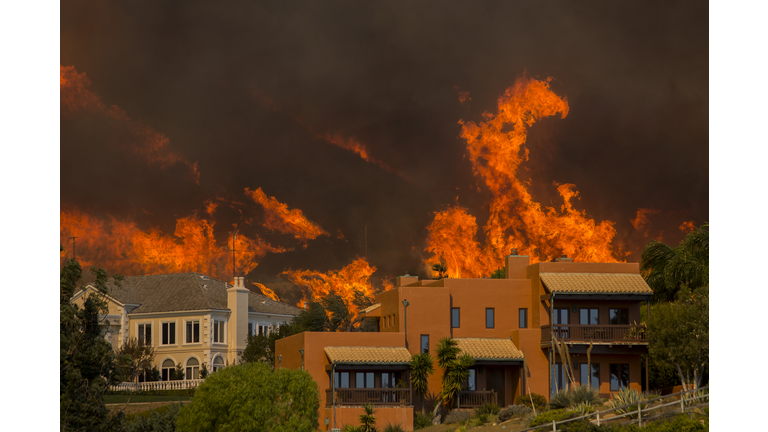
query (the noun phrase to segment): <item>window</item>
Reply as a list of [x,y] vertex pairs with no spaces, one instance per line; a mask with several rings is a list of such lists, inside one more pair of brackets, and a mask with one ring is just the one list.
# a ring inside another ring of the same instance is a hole
[[250,336],[254,335],[254,323],[249,321],[248,324],[248,326],[247,335]]
[[429,335],[421,335],[420,340],[421,353],[429,352]]
[[213,365],[212,366],[213,372],[215,372],[223,368],[225,364],[223,358],[220,356],[216,356],[213,361]]
[[624,308],[622,309],[609,309],[609,317],[611,325],[629,325],[629,318],[628,309]]
[[258,334],[264,336],[266,336],[267,328],[267,326],[261,325],[259,325],[258,328]]
[[396,388],[399,377],[399,372],[381,372],[381,388]]
[[194,320],[192,321],[186,321],[185,332],[185,343],[200,343],[200,320]]
[[610,391],[617,391],[621,389],[629,386],[629,364],[610,364]]
[[225,320],[213,320],[213,343],[225,343]]
[[600,384],[599,379],[599,373],[600,367],[599,363],[591,363],[591,375],[589,369],[589,364],[585,363],[582,363],[579,365],[580,369],[580,385],[590,385],[592,388],[599,389]]
[[175,369],[175,365],[173,359],[166,359],[162,365],[161,375],[162,381],[169,381],[173,376]]
[[472,368],[468,370],[469,374],[467,380],[464,385],[464,389],[470,391],[476,391],[476,369]]
[[569,323],[569,308],[555,308],[554,311],[553,324],[568,325]]
[[567,326],[569,323],[569,308],[555,308],[553,311],[553,325],[552,330],[556,338],[560,339],[563,338],[568,339],[570,335],[569,333],[569,329]]
[[598,308],[580,308],[580,320],[579,325],[595,325],[599,324],[598,313]]
[[145,324],[138,324],[138,340],[140,343],[144,343],[144,345],[152,345],[151,328],[151,323]]
[[349,380],[350,376],[349,377],[349,372],[335,372],[335,388],[349,388],[350,386]]
[[175,335],[176,337],[176,329],[175,322],[163,322],[162,325],[162,345],[172,345],[176,344]]
[[551,390],[552,394],[556,393],[557,391],[565,389],[568,385],[568,381],[562,364],[558,363],[554,363],[554,369],[553,384]]
[[528,327],[527,322],[527,308],[520,308],[519,311],[519,328],[526,328]]
[[451,327],[454,328],[459,328],[460,324],[460,309],[458,308],[451,308]]
[[375,372],[356,372],[355,388],[374,388],[375,382]]
[[189,380],[192,379],[200,379],[199,374],[199,361],[195,358],[190,358],[187,362],[186,370],[185,379]]
[[487,328],[491,329],[495,327],[495,309],[493,308],[486,308],[486,328]]

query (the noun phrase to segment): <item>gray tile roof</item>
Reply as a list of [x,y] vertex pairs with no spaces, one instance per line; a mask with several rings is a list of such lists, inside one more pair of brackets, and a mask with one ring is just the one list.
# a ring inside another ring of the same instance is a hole
[[[140,305],[128,313],[145,313],[216,309],[227,310],[227,291],[232,285],[198,273],[178,273],[172,274],[137,276],[127,276],[121,283],[119,287],[112,283],[108,284],[109,294],[120,302]],[[274,301],[260,294],[249,292],[249,312],[255,312],[269,314],[296,315],[300,312],[299,308],[280,302]]]

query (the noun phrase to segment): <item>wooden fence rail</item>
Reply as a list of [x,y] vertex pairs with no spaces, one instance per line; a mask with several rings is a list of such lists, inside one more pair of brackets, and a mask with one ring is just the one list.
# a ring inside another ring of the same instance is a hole
[[[598,426],[608,421],[612,421],[629,416],[636,416],[638,417],[621,424],[628,424],[637,423],[642,427],[643,423],[658,418],[686,412],[686,408],[690,412],[695,408],[708,407],[709,390],[709,386],[705,386],[700,388],[676,393],[642,401],[637,404],[631,404],[608,409],[578,417],[557,422],[557,421],[522,430],[519,432],[524,432],[533,431],[546,428],[555,432],[558,430],[557,426],[567,423],[584,419],[588,420],[592,423],[596,423]],[[646,405],[651,402],[676,396],[680,394],[680,400],[661,404],[650,407],[642,408],[642,404]],[[676,406],[674,410],[648,417],[647,413],[670,406]],[[632,408],[637,406],[636,410],[613,416],[605,419],[606,414],[614,413],[621,409]]]
[[459,393],[458,408],[466,407],[478,407],[488,403],[497,403],[497,399],[496,392],[492,390],[490,391],[463,391]]
[[570,341],[593,341],[597,342],[601,341],[635,343],[643,343],[647,341],[644,325],[564,325],[557,324],[542,326],[542,341],[550,341],[553,332],[556,339]]

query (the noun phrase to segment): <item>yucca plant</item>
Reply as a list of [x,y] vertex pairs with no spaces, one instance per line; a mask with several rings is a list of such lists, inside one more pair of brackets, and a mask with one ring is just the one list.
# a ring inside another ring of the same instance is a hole
[[393,424],[389,423],[388,424],[383,430],[383,432],[405,432],[404,428],[399,424],[391,425]]
[[363,406],[365,413],[366,414],[360,415],[360,421],[362,424],[360,430],[363,432],[372,432],[376,431],[375,424],[377,419],[374,417],[375,409],[372,404],[368,404]]
[[572,393],[572,402],[574,405],[582,403],[596,404],[599,401],[598,390],[593,387],[589,385],[582,385],[575,388]]
[[568,408],[573,405],[573,398],[572,391],[568,390],[560,390],[550,398],[549,404],[550,408],[557,409],[561,409]]
[[[646,408],[642,394],[636,390],[626,387],[619,390],[617,393],[613,394],[610,404],[611,408],[614,408],[617,413],[627,413],[637,411],[639,403],[641,408]],[[633,415],[629,418],[636,418],[636,415]]]

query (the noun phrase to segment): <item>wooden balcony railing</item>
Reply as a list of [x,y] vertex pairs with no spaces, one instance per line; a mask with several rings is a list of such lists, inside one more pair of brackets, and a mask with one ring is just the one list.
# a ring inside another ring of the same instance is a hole
[[478,407],[488,403],[497,403],[497,396],[495,391],[491,390],[492,391],[461,391],[459,394],[459,399],[458,403],[460,408]]
[[551,326],[550,325],[542,326],[542,342],[547,342],[551,340],[552,330],[554,333],[555,338],[568,341],[601,342],[630,343],[647,343],[644,325],[564,325],[556,324]]
[[[367,404],[378,405],[390,405],[395,406],[412,405],[412,391],[408,388],[337,388],[335,401],[336,405],[363,405]],[[329,388],[326,392],[326,405],[330,407],[333,403],[333,390]]]

